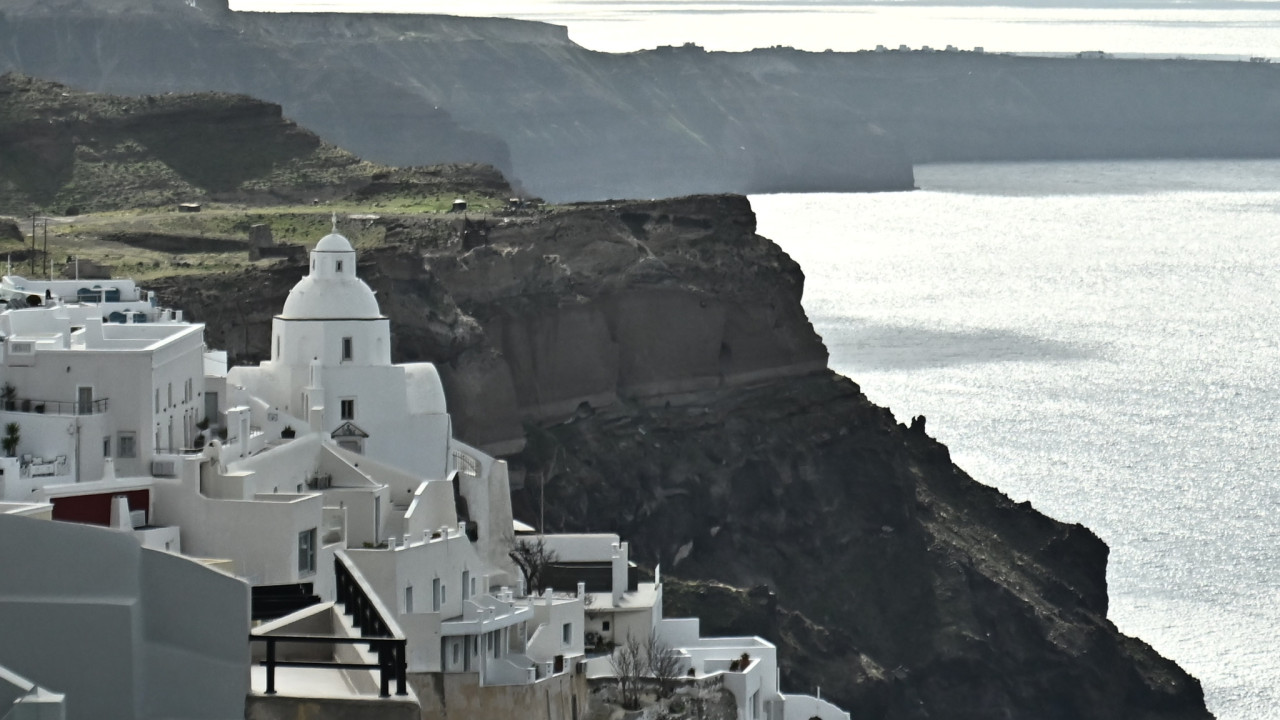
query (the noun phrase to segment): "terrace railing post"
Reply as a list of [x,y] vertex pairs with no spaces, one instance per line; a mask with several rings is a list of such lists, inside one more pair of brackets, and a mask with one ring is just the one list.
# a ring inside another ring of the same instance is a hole
[[345,605],[346,601],[345,584],[345,578],[343,573],[344,567],[340,559],[336,555],[334,559],[335,573],[335,598],[338,604]]
[[391,662],[391,655],[388,651],[387,643],[380,641],[377,645],[378,662],[380,667],[380,698],[390,698]]
[[266,640],[267,645],[266,654],[266,694],[271,695],[276,694],[275,685],[276,644],[273,638],[268,637]]
[[395,669],[397,688],[396,694],[400,696],[408,695],[406,685],[406,672],[407,668],[406,657],[406,640],[398,640],[395,644]]

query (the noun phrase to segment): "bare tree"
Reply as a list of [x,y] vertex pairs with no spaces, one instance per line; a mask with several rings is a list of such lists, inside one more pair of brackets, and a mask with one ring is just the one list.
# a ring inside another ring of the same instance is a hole
[[539,594],[545,589],[547,568],[558,560],[558,554],[548,547],[544,537],[540,535],[535,539],[524,538],[512,539],[508,555],[519,568],[525,579],[528,594]]
[[653,677],[658,684],[661,697],[669,696],[674,681],[678,675],[680,668],[680,657],[678,651],[659,638],[656,630],[651,630],[645,644],[645,661],[648,674]]
[[611,669],[618,681],[623,707],[628,710],[634,710],[639,708],[639,679],[645,668],[641,642],[629,633],[626,640],[621,646],[616,648],[610,657]]

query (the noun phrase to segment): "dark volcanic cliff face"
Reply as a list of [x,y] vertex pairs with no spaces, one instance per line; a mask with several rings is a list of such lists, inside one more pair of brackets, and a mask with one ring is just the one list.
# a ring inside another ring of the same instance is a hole
[[723,598],[684,593],[671,597],[668,612],[697,612],[720,633],[762,632],[780,644],[784,686],[805,690],[816,686],[858,718],[1208,718],[1198,683],[1138,640],[1122,637],[1106,619],[1106,547],[1085,528],[1056,522],[973,481],[951,463],[945,447],[898,424],[886,410],[871,405],[851,381],[824,373],[731,392],[708,392],[689,405],[613,408],[537,432],[524,456],[530,476],[522,506],[535,517],[538,487],[545,483],[548,527],[581,530],[619,529],[645,561],[662,564],[664,574],[770,588],[782,607],[801,611],[816,628],[781,613],[755,613],[726,621]]
[[[660,202],[634,202],[574,208],[530,221],[497,223],[486,229],[485,243],[459,255],[452,246],[423,249],[429,265],[462,307],[484,326],[489,339],[510,367],[522,416],[540,419],[565,417],[585,402],[594,407],[612,405],[622,398],[668,397],[812,372],[825,368],[827,353],[801,310],[802,275],[794,262],[774,244],[754,234],[754,218],[744,197],[700,196]],[[413,233],[407,226],[387,235],[391,239]]]
[[[407,246],[363,253],[360,273],[372,284],[393,324],[399,358],[436,360],[444,372],[456,429],[466,440],[506,449],[524,488],[515,492],[516,513],[531,521],[544,487],[548,530],[620,532],[632,541],[634,556],[671,577],[668,613],[697,612],[710,632],[760,633],[780,643],[784,687],[808,691],[815,685],[858,717],[1062,720],[1209,718],[1198,682],[1140,641],[1122,636],[1107,619],[1106,546],[1084,527],[1056,522],[974,481],[952,463],[945,447],[870,403],[854,383],[824,369],[825,352],[800,308],[803,274],[779,248],[754,233],[754,218],[742,197],[703,197],[668,201],[586,206],[466,225],[417,217],[387,218],[388,239]],[[175,281],[162,287],[164,297],[211,323],[210,342],[235,349],[244,331],[250,352],[265,352],[270,318],[301,266],[248,276]],[[254,314],[240,325],[226,299],[238,293]],[[707,581],[762,588],[745,594]],[[523,421],[527,444],[510,442]]]

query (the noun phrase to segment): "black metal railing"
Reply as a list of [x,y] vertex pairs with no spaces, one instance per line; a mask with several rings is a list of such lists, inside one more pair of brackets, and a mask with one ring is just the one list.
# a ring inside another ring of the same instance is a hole
[[87,402],[73,401],[55,401],[24,398],[0,400],[0,406],[4,411],[57,415],[90,415],[106,413],[108,409],[108,399],[100,399]]
[[338,555],[335,555],[335,571],[336,603],[343,605],[345,614],[352,617],[352,625],[360,630],[362,637],[394,637],[395,635],[382,616],[378,606],[372,598],[373,593],[350,570]]
[[[266,695],[276,694],[275,672],[277,667],[371,670],[379,670],[380,698],[389,698],[392,677],[396,683],[396,695],[407,696],[405,655],[406,643],[405,638],[352,638],[336,636],[294,635],[251,635],[250,642],[262,642],[266,644],[266,659],[260,662],[266,669]],[[277,658],[277,647],[279,643],[321,644],[330,645],[368,645],[377,655],[377,663],[349,663],[334,661],[281,660]]]
[[[339,552],[334,558],[336,594],[336,602],[342,606],[346,615],[352,616],[352,625],[360,630],[361,638],[334,636],[296,635],[250,635],[251,642],[266,642],[266,659],[261,664],[266,667],[266,694],[275,694],[275,667],[301,667],[339,669],[379,669],[380,697],[389,698],[392,678],[396,685],[396,695],[407,696],[406,677],[407,672],[406,651],[406,639],[384,616],[384,609],[372,591],[347,565]],[[335,661],[294,661],[277,659],[276,646],[280,642],[291,643],[346,645],[368,645],[371,652],[377,653],[377,662],[373,664],[339,662]]]

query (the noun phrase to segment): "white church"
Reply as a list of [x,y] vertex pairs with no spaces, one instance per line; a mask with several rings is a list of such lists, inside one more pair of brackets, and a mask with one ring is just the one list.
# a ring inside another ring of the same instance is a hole
[[[432,363],[392,364],[390,326],[370,288],[356,274],[356,252],[336,229],[315,244],[308,269],[273,322],[270,361],[227,370],[225,355],[204,348],[202,327],[144,301],[142,307],[113,307],[139,293],[129,281],[37,281],[6,275],[0,287],[9,307],[0,316],[0,627],[0,718],[291,718],[305,707],[317,717],[338,718],[357,711],[406,719],[511,718],[575,720],[588,714],[593,692],[615,672],[608,653],[627,636],[660,638],[678,657],[679,693],[730,692],[740,720],[848,720],[848,714],[821,699],[780,693],[775,647],[759,638],[702,638],[695,619],[663,619],[661,582],[637,582],[626,543],[615,535],[539,535],[513,518],[506,464],[453,438],[443,387]],[[528,587],[510,552],[521,542],[539,542],[556,553],[558,582],[540,593]]]

